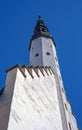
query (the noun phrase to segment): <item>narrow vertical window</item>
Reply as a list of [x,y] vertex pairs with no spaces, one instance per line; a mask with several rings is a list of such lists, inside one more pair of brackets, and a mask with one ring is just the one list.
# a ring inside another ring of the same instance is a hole
[[55,59],[57,61],[58,61],[56,56]]
[[69,122],[69,130],[72,130],[71,125]]
[[65,92],[63,87],[62,90],[63,94]]
[[67,111],[67,105],[65,103],[65,107]]
[[58,64],[57,67],[58,68],[59,68]]

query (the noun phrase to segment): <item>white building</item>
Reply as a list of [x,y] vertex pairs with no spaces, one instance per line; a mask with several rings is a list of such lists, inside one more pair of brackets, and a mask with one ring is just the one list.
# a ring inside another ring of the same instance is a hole
[[30,50],[30,66],[28,67],[24,65],[24,66],[17,65],[7,70],[7,76],[5,85],[5,89],[0,90],[0,130],[79,130],[77,126],[76,120],[72,112],[70,104],[67,99],[63,85],[62,79],[59,67],[58,60],[56,53],[56,46],[55,42],[52,37],[49,33],[48,29],[45,25],[43,20],[42,20],[40,16],[39,17],[36,26],[34,30],[34,35],[32,36],[29,48]]

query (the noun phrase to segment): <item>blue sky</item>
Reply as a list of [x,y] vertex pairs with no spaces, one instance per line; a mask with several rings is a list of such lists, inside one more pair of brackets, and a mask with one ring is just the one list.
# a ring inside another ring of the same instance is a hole
[[28,48],[31,37],[33,33],[33,30],[35,26],[38,15],[41,15],[45,22],[50,32],[53,36],[55,40],[57,47],[57,52],[62,75],[64,83],[65,91],[66,89],[68,99],[71,101],[73,113],[76,115],[77,123],[78,121],[78,125],[82,130],[82,104],[81,100],[82,90],[82,1],[80,0],[68,0],[70,1],[64,0],[35,0],[5,0],[1,0],[0,3],[0,88],[4,86],[5,84],[5,79],[6,75],[5,70],[17,64],[23,65],[24,64],[29,65],[29,52]]

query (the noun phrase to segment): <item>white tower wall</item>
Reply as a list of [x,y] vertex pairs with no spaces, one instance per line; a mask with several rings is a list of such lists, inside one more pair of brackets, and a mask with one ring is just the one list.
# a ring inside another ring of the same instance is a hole
[[[8,128],[7,130],[63,130],[62,125],[61,118],[60,114],[59,105],[57,94],[57,90],[56,85],[55,76],[52,72],[52,70],[51,70],[49,71],[49,67],[46,73],[45,69],[44,67],[42,73],[41,71],[38,67],[38,73],[36,73],[34,68],[31,68],[31,74],[32,74],[34,78],[32,78],[26,68],[25,66],[23,69],[26,75],[26,78],[24,77],[19,68],[17,68],[17,74],[16,79],[15,81],[13,77],[11,77],[15,82],[13,97],[11,107],[9,119]],[[9,74],[12,70],[8,72]],[[38,76],[36,75],[39,74]],[[51,74],[50,72],[51,71]]]
[[[58,60],[56,53],[56,49],[54,44],[51,38],[43,37],[42,36],[33,40],[32,41],[30,51],[30,57],[31,65],[34,66],[39,66],[37,65],[42,66],[40,65],[46,66],[50,66],[56,75],[56,84],[58,96],[59,106],[60,107],[61,119],[63,118],[62,122],[63,128],[65,130],[67,130],[68,126],[67,125],[67,121],[64,107],[64,103],[66,99],[62,97],[61,87],[62,89],[63,87],[62,78],[60,81],[61,76],[60,71],[58,67],[59,67]],[[34,55],[38,54],[38,56],[37,57]]]
[[[60,71],[58,60],[56,53],[56,47],[55,43],[53,39],[49,33],[49,32],[43,21],[44,20],[39,19],[34,31],[34,34],[31,40],[30,49],[30,58],[31,64],[29,65],[36,66],[50,66],[55,74],[56,75],[55,79],[56,77],[56,84],[58,99],[60,111],[61,118],[63,129],[64,130],[71,130],[71,129],[75,130],[76,127],[76,130],[77,130],[77,124],[73,122],[75,121],[74,119],[74,115],[73,117],[70,105],[67,100],[63,84],[62,77]],[[35,55],[38,54],[37,56]]]
[[56,72],[56,71],[55,67],[56,69],[55,63],[56,57],[56,53],[55,46],[52,40],[52,39],[44,37],[40,36],[42,37],[40,37],[36,39],[32,40],[30,51],[30,65],[36,66],[40,65],[39,66],[43,65],[44,66],[51,66],[54,72]]
[[38,65],[40,66],[43,65],[43,61],[42,50],[42,41],[41,37],[38,38],[32,41],[31,47],[30,50],[30,65],[37,66],[35,65],[39,66]]
[[11,72],[7,74],[6,82],[5,85],[5,89],[3,93],[0,97],[0,130],[7,130],[9,117],[11,104],[12,100],[13,92],[15,85],[15,83],[17,71],[15,68],[14,70],[10,71]]

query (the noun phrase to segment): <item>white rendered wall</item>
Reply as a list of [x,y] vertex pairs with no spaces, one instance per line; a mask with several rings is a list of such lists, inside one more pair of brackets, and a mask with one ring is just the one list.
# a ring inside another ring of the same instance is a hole
[[[56,53],[56,49],[54,44],[52,40],[49,38],[42,37],[42,45],[43,59],[43,66],[51,66],[51,67],[56,74],[56,70],[55,67],[56,69],[55,63]],[[47,55],[47,53],[50,53],[50,55]]]
[[12,100],[13,92],[15,85],[15,81],[16,77],[17,69],[13,69],[15,70],[10,71],[7,75],[5,86],[4,92],[3,93],[0,97],[0,130],[7,130],[7,129],[9,118],[10,109]]
[[[23,71],[22,68],[18,67],[14,67],[14,69],[10,70],[7,75],[6,83],[6,87],[4,92],[0,97],[0,130],[45,130],[70,130],[69,127],[68,123],[72,124],[71,125],[71,129],[74,130],[78,130],[76,120],[72,113],[70,104],[68,102],[66,98],[65,92],[62,92],[61,89],[62,87],[59,88],[57,83],[56,81],[56,77],[48,67],[47,72],[47,74],[44,68],[44,66],[42,70],[41,71],[39,67],[34,69],[32,66],[31,70],[31,74],[24,67]],[[65,120],[65,115],[63,115],[63,111],[61,107],[62,106],[61,104],[62,102],[59,90],[61,91],[63,102],[65,112],[66,116],[66,123]],[[62,128],[62,121],[64,121],[64,125]],[[64,102],[67,106],[67,110],[66,110]],[[68,128],[64,128],[66,127],[65,124],[67,123]],[[35,73],[35,70],[37,70],[37,73]],[[61,114],[62,114],[62,118],[61,119]],[[38,72],[38,76],[37,74]],[[43,75],[44,73],[44,77]]]
[[[36,66],[40,65],[39,66],[43,65],[43,61],[42,50],[42,41],[41,37],[38,38],[32,41],[32,44],[30,50],[30,62],[29,60],[30,64],[31,65],[35,66],[38,65]],[[35,55],[38,54],[40,55],[36,57]]]
[[19,69],[17,72],[17,76],[15,84],[14,93],[12,102],[10,115],[9,120],[8,129],[6,130],[63,130],[62,127],[61,119],[60,114],[58,99],[57,95],[56,84],[55,79],[53,74],[48,76],[47,74],[44,76],[40,75],[40,77],[36,77],[36,73],[35,75],[34,73],[35,77],[33,79],[29,76],[25,79]]

